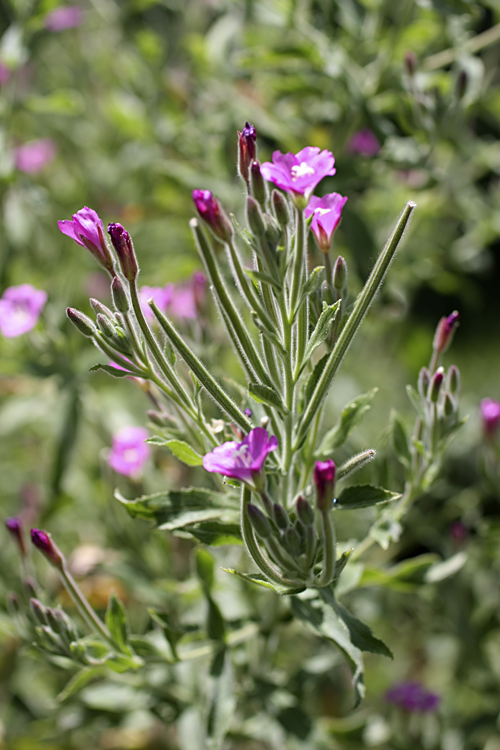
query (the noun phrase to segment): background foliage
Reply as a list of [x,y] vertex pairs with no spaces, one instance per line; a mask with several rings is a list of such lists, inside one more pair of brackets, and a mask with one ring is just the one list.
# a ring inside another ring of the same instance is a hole
[[[6,516],[27,508],[34,523],[50,528],[96,607],[103,607],[111,588],[126,602],[134,633],[149,629],[146,608],[177,611],[184,622],[203,622],[209,596],[197,577],[193,544],[131,520],[112,498],[117,484],[126,496],[189,484],[192,474],[163,448],[156,451],[143,488],[112,474],[104,459],[115,428],[145,422],[146,398],[132,384],[87,371],[101,358],[65,322],[67,304],[89,311],[87,297],[109,294],[89,255],[59,234],[56,221],[89,204],[106,220],[121,221],[133,235],[142,261],[142,283],[160,285],[185,278],[199,265],[186,223],[192,215],[191,189],[210,188],[238,215],[244,200],[235,176],[236,132],[247,119],[258,128],[260,157],[313,144],[333,151],[337,161],[336,181],[322,186],[350,196],[335,246],[349,261],[351,291],[357,292],[404,201],[414,199],[419,206],[408,237],[327,404],[332,423],[344,402],[377,384],[380,389],[370,414],[350,439],[353,450],[387,443],[391,407],[412,419],[404,388],[428,359],[438,317],[459,308],[463,319],[448,360],[460,365],[464,393],[462,409],[471,419],[451,448],[445,477],[409,516],[402,540],[388,551],[374,550],[372,560],[391,571],[386,580],[345,581],[345,600],[395,652],[393,663],[376,655],[367,660],[367,700],[352,714],[349,678],[341,656],[298,629],[287,628],[288,604],[272,594],[244,584],[219,570],[228,565],[227,548],[214,548],[215,578],[211,593],[228,623],[250,620],[261,634],[233,649],[233,667],[224,674],[221,710],[233,718],[227,748],[381,748],[498,749],[499,621],[498,488],[480,472],[482,450],[477,405],[483,396],[498,398],[498,337],[500,117],[498,3],[491,1],[287,0],[164,0],[96,1],[85,6],[82,26],[57,33],[44,29],[44,18],[57,2],[3,1],[0,7],[0,58],[12,72],[0,91],[1,286],[30,282],[50,293],[42,325],[26,337],[1,341],[0,475]],[[57,700],[68,674],[26,646],[6,609],[8,591],[23,591],[14,548],[8,539],[1,547],[0,673],[4,743],[8,748],[203,748],[199,734],[210,677],[207,659],[174,668],[158,665],[145,679],[110,673],[67,700]],[[412,677],[443,696],[439,713],[406,718],[383,701],[389,685]],[[57,157],[36,175],[15,169],[14,148],[37,138],[54,139]],[[462,550],[468,555],[465,566],[446,582],[429,582],[411,560],[422,553],[445,559]],[[382,147],[372,158],[349,151],[350,137],[361,128],[371,128]],[[34,560],[49,601],[66,602],[44,561]],[[375,471],[397,486],[398,471],[381,450]],[[355,517],[340,526],[341,541],[347,541],[366,520]],[[212,343],[228,373],[235,367],[222,338]],[[417,71],[412,76],[405,61],[408,51],[416,55]],[[460,538],[452,531],[457,520],[464,526]],[[235,567],[242,554],[233,548]]]

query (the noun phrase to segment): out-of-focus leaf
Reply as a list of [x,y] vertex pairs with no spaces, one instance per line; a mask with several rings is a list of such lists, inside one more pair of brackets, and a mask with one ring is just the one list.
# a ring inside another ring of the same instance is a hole
[[341,301],[339,300],[333,304],[328,306],[325,303],[315,328],[310,337],[304,356],[303,367],[307,365],[317,347],[325,341],[329,333],[339,311]]
[[203,457],[199,454],[185,442],[181,440],[167,440],[165,443],[175,456],[184,463],[190,466],[201,466],[203,463]]
[[116,595],[114,591],[110,593],[105,621],[110,634],[122,653],[132,654],[128,645],[129,631],[126,613],[123,604]]
[[222,750],[225,738],[233,719],[236,703],[234,677],[230,657],[230,652],[225,648],[221,648],[215,655],[210,670],[210,702],[207,720],[207,737],[209,750]]
[[305,590],[305,586],[298,585],[297,588],[288,588],[275,583],[269,583],[262,574],[247,574],[228,568],[221,568],[225,571],[240,578],[246,582],[250,582],[263,587],[269,589],[282,596],[287,595],[298,594]]
[[383,488],[367,484],[361,485],[353,485],[345,488],[335,500],[333,506],[334,510],[350,510],[368,507],[394,501],[400,499],[402,494],[392,492]]
[[339,422],[329,431],[325,435],[316,454],[316,458],[319,459],[331,457],[332,452],[343,444],[347,439],[350,433],[360,422],[363,416],[371,407],[371,403],[379,388],[375,388],[370,391],[358,397],[348,404],[342,411]]
[[169,530],[179,529],[206,520],[219,518],[223,515],[228,521],[238,517],[238,501],[230,495],[197,488],[187,488],[185,489],[162,492],[132,500],[125,499],[118,490],[114,495],[125,507],[132,517],[154,520],[157,526],[162,529]]
[[72,677],[57,697],[60,702],[63,702],[77,693],[87,685],[92,680],[106,673],[106,667],[96,666],[83,668]]

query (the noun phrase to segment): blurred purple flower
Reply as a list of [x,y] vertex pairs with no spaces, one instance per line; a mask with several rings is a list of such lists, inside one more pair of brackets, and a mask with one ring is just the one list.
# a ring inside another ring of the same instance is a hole
[[61,552],[48,533],[43,530],[32,528],[30,532],[32,543],[46,558],[50,563],[59,569],[62,570],[64,566],[64,558]]
[[333,234],[340,221],[342,210],[348,198],[336,193],[331,193],[320,198],[316,196],[312,196],[304,213],[305,217],[313,216],[311,227],[319,247],[325,254],[329,251]]
[[113,262],[110,250],[105,237],[103,225],[101,220],[97,213],[91,208],[85,207],[72,216],[72,220],[62,220],[58,221],[58,226],[61,232],[71,238],[80,245],[87,248],[101,265],[112,275],[114,275]]
[[10,68],[2,62],[0,60],[0,85],[2,85],[6,83],[10,77],[11,73]]
[[325,176],[330,176],[336,173],[334,166],[335,160],[331,152],[325,150],[321,151],[319,147],[306,147],[296,154],[290,153],[284,154],[277,150],[272,154],[273,163],[266,162],[261,165],[261,173],[263,177],[294,196],[303,196],[306,204],[317,185]]
[[357,153],[367,157],[376,155],[380,150],[380,144],[374,132],[370,128],[365,128],[354,133],[349,142],[347,147],[347,151],[352,154]]
[[47,292],[39,290],[29,284],[23,284],[7,288],[0,299],[0,331],[6,338],[13,338],[23,334],[33,329],[47,300]]
[[83,13],[82,9],[76,6],[64,6],[55,9],[46,15],[44,20],[45,28],[50,31],[55,32],[63,31],[63,30],[80,26],[83,21]]
[[18,517],[13,517],[5,519],[5,525],[7,529],[14,539],[22,556],[24,557],[26,553],[26,549],[24,540],[23,527],[22,520]]
[[206,470],[213,473],[219,473],[239,480],[251,486],[255,486],[256,475],[260,474],[267,455],[278,447],[278,439],[274,436],[269,438],[266,430],[260,426],[250,431],[248,435],[239,443],[235,441],[229,441],[215,448],[212,452],[205,455],[203,459],[203,465]]
[[386,701],[395,705],[409,712],[429,712],[437,710],[441,700],[440,696],[431,692],[417,682],[400,682],[389,689],[385,697]]
[[196,319],[201,308],[204,302],[206,290],[206,276],[201,272],[195,272],[191,278],[188,284],[172,285],[171,292],[171,298],[168,304],[169,310],[174,317],[181,319]]
[[460,543],[464,541],[468,535],[468,530],[462,521],[456,520],[450,524],[449,532],[454,541]]
[[128,476],[136,475],[140,473],[148,459],[150,454],[150,448],[148,444],[144,442],[148,437],[149,433],[144,427],[126,427],[113,435],[112,440],[112,448],[108,460],[109,464],[114,471],[123,475]]
[[500,425],[500,402],[497,401],[490,398],[485,398],[480,403],[480,412],[482,420],[484,434],[486,438],[490,439],[496,435]]
[[18,170],[30,174],[35,174],[43,170],[46,165],[54,159],[57,151],[55,144],[51,139],[47,138],[32,141],[24,144],[14,149],[14,155],[15,165]]
[[160,287],[144,286],[139,289],[139,297],[144,316],[150,320],[154,320],[155,317],[148,303],[148,300],[153,299],[155,303],[161,312],[165,312],[172,297],[173,284],[169,284],[164,287]]

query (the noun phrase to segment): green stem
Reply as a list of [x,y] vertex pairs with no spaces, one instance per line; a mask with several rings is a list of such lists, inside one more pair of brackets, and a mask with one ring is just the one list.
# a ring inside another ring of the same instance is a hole
[[332,511],[323,510],[320,512],[323,540],[323,554],[322,571],[317,581],[317,587],[327,586],[333,580],[335,572],[336,550],[336,539],[334,526],[332,516]]
[[422,66],[424,70],[429,71],[435,70],[453,63],[456,58],[464,52],[472,54],[494,44],[500,40],[500,23],[467,41],[461,46],[454,49],[450,49],[444,50],[429,57],[424,60]]
[[296,309],[300,294],[301,285],[303,274],[305,250],[305,227],[303,211],[297,208],[296,213],[297,221],[296,226],[295,243],[293,265],[292,280],[288,313],[288,317],[290,322],[294,319],[296,313]]
[[340,366],[347,351],[362,322],[367,311],[373,301],[400,244],[405,229],[416,204],[410,201],[406,206],[399,219],[393,232],[384,249],[380,255],[363,289],[357,299],[351,314],[340,335],[317,384],[309,403],[304,411],[297,436],[296,445],[300,444],[327,393],[332,380]]
[[234,242],[230,242],[228,246],[234,272],[242,294],[246,300],[250,308],[256,312],[259,317],[263,321],[272,329],[274,325],[265,308],[264,308],[252,282],[249,280],[244,271],[243,266]]

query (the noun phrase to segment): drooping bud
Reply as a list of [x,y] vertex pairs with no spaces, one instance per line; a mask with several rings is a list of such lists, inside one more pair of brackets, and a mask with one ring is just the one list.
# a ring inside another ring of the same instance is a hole
[[19,517],[12,517],[5,520],[5,525],[7,529],[15,541],[22,557],[26,556],[26,548],[24,538],[22,523]]
[[330,510],[334,499],[335,477],[336,468],[335,463],[331,458],[321,462],[316,462],[314,472],[314,481],[317,489],[316,498],[317,507],[321,512]]
[[244,179],[248,187],[249,184],[249,169],[251,164],[256,158],[257,149],[256,148],[256,132],[255,128],[247,122],[241,133],[238,130],[238,168],[240,176]]
[[283,229],[287,227],[289,222],[289,214],[287,201],[281,192],[275,189],[272,192],[272,203],[276,219],[280,225]]
[[130,308],[130,303],[126,291],[122,282],[119,277],[115,276],[112,281],[111,288],[112,296],[114,305],[117,310],[122,313],[127,313]]
[[246,211],[248,224],[252,234],[261,239],[265,237],[266,227],[259,204],[253,196],[247,196]]
[[85,337],[93,337],[96,332],[96,328],[92,320],[85,314],[75,309],[68,307],[66,313],[68,318]]
[[408,51],[405,56],[404,61],[406,71],[409,76],[412,77],[415,75],[418,65],[418,59],[413,51]]
[[296,501],[296,510],[298,519],[306,526],[310,526],[314,524],[315,520],[315,514],[313,509],[307,500],[301,495],[299,495]]
[[457,396],[459,392],[460,388],[460,373],[458,367],[455,365],[451,365],[448,371],[447,380],[447,387],[449,391],[453,396]]
[[264,209],[267,196],[266,184],[260,169],[260,164],[257,160],[253,160],[250,166],[250,177],[251,191],[253,196]]
[[62,571],[64,564],[64,558],[61,552],[57,546],[52,540],[48,533],[42,530],[36,529],[31,529],[31,540],[33,544],[46,558],[53,566]]
[[252,525],[257,534],[262,538],[266,538],[272,535],[272,529],[269,521],[261,510],[254,505],[250,503],[247,506],[247,514]]
[[232,241],[233,231],[231,223],[216,197],[208,190],[195,189],[192,193],[192,197],[199,216],[210,229],[216,237],[224,242],[228,242]]
[[123,274],[129,282],[133,282],[137,277],[139,269],[132,240],[129,234],[120,223],[110,223],[108,226],[108,232],[111,238],[112,243],[117,254]]
[[449,316],[441,318],[436,329],[433,345],[434,351],[441,353],[445,351],[451,343],[452,338],[458,324],[460,316],[458,311],[454,311]]
[[347,279],[348,271],[346,261],[342,256],[338,256],[333,272],[333,286],[339,298],[345,299],[347,291]]
[[422,398],[427,398],[430,382],[431,377],[430,372],[427,367],[422,367],[419,374],[418,381],[418,391]]
[[283,506],[277,503],[273,503],[273,509],[274,519],[278,528],[283,529],[288,528],[289,524],[289,517],[287,512]]
[[439,367],[432,378],[429,389],[429,400],[433,403],[437,403],[440,394],[441,388],[444,378],[444,367]]
[[486,439],[491,440],[497,433],[500,426],[500,402],[490,398],[485,398],[480,403],[480,412],[482,420],[483,429]]

